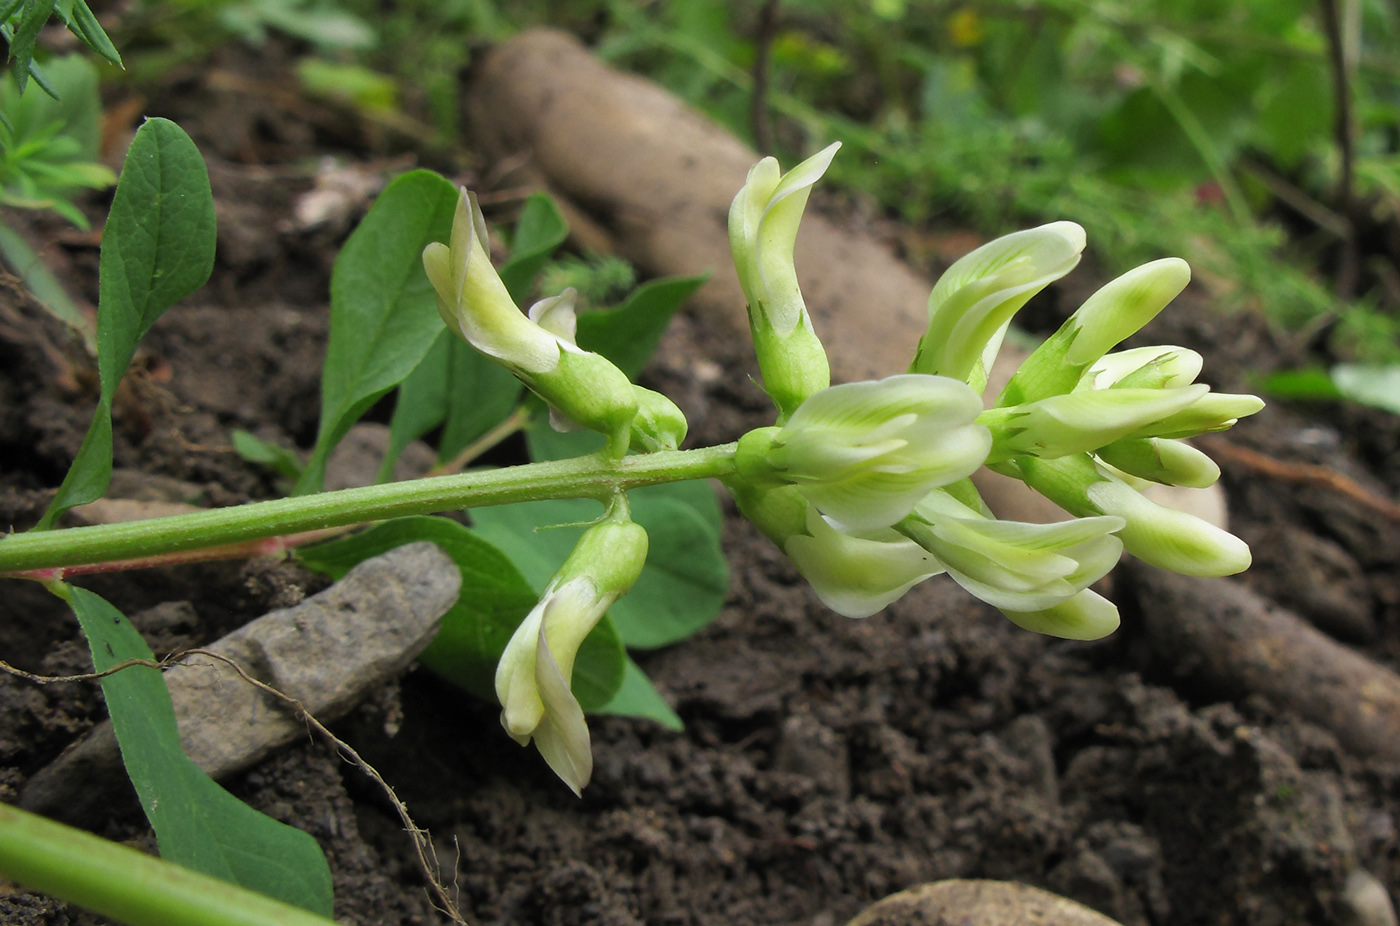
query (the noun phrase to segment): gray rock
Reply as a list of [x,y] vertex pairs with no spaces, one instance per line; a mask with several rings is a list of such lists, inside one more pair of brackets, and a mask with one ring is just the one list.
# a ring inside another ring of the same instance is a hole
[[[236,662],[251,676],[301,702],[305,709],[323,723],[338,718],[402,670],[435,636],[440,618],[456,600],[461,575],[448,556],[432,543],[409,544],[361,563],[333,586],[291,608],[270,612],[206,648]],[[201,768],[217,779],[245,769],[294,739],[308,735],[306,725],[284,703],[247,683],[229,665],[196,653],[165,672],[185,752]],[[124,781],[116,740],[110,722],[103,722],[30,779],[19,796],[22,807],[67,820],[80,820],[101,808],[111,796],[110,786]]]

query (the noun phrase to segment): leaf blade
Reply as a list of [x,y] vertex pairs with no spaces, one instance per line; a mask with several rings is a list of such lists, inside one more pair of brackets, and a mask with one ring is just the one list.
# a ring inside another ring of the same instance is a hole
[[[100,680],[125,766],[153,829],[163,858],[329,917],[333,906],[331,876],[325,857],[311,835],[271,819],[233,797],[190,761],[182,751],[174,708],[159,669],[133,665]],[[86,589],[64,586],[61,591],[77,617],[90,646],[95,670],[101,673],[127,660],[153,660],[153,654],[130,622],[112,605]]]
[[400,176],[385,189],[337,256],[331,283],[331,330],[322,377],[322,415],[316,444],[293,494],[306,494],[320,491],[329,454],[354,424],[377,400],[412,374],[442,329],[432,289],[422,268],[421,253],[427,243],[448,239],[458,193],[442,176],[421,169]]
[[99,264],[99,303],[97,337],[100,396],[98,407],[82,448],[36,529],[47,529],[66,509],[98,499],[106,490],[111,474],[111,403],[117,387],[131,361],[141,338],[164,311],[205,284],[212,270],[215,245],[214,206],[204,162],[193,142],[174,122],[153,117],[140,127],[128,152],[106,226]]

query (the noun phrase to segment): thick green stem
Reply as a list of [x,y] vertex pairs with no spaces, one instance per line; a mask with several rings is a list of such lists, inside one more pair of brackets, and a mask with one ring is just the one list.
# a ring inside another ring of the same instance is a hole
[[192,926],[334,926],[333,921],[139,851],[0,803],[0,877],[71,902],[131,926],[169,926],[176,923]]
[[692,450],[633,455],[618,461],[599,454],[565,460],[538,463],[302,496],[161,518],[52,531],[10,535],[0,540],[0,574],[121,559],[135,559],[396,517],[544,499],[593,498],[606,503],[616,492],[648,485],[724,476],[733,472],[734,444]]

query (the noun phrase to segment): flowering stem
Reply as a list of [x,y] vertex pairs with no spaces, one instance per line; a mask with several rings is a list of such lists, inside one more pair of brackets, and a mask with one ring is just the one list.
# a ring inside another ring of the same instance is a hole
[[649,485],[725,476],[733,472],[735,443],[706,448],[636,455],[614,460],[602,453],[575,458],[329,492],[145,520],[12,535],[0,539],[0,575],[72,565],[145,558],[396,517],[544,499],[591,498],[606,504],[617,492]]

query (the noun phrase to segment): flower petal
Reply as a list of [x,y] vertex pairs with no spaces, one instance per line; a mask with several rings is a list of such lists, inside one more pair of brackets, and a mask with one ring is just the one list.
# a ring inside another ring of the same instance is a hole
[[591,752],[591,738],[582,709],[570,689],[569,682],[552,655],[543,628],[541,628],[536,659],[536,682],[546,707],[546,718],[534,732],[536,747],[554,772],[579,796],[591,777],[593,762]]
[[1028,612],[1003,609],[1003,613],[1014,623],[1023,628],[1035,632],[1067,639],[1080,640],[1096,640],[1113,633],[1120,625],[1119,611],[1113,603],[1087,588],[1061,603],[1046,609]]
[[806,534],[793,535],[784,546],[784,551],[826,606],[846,617],[861,618],[874,614],[902,596],[914,585],[942,571],[942,566],[926,550],[890,529],[858,535],[837,530],[813,509],[809,509]]

